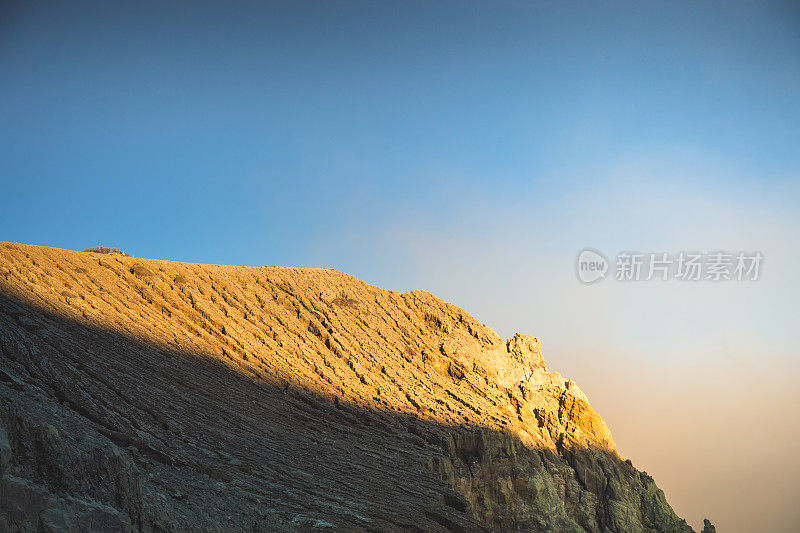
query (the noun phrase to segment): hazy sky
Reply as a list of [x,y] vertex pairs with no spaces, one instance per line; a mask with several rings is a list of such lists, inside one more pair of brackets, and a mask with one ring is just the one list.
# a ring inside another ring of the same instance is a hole
[[[335,267],[388,289],[423,288],[459,305],[506,336],[518,331],[539,335],[551,366],[577,379],[610,425],[623,454],[654,475],[678,510],[695,525],[707,514],[725,531],[753,531],[768,514],[770,531],[786,530],[800,518],[793,502],[800,493],[800,460],[791,451],[800,433],[797,406],[800,324],[800,7],[797,3],[663,2],[616,4],[414,2],[158,3],[5,3],[0,11],[0,240],[82,249],[97,244],[117,246],[139,256],[212,263]],[[575,275],[575,255],[589,245],[612,257],[619,252],[761,251],[766,259],[758,282],[659,282],[579,284]],[[786,457],[782,464],[746,469],[767,457]],[[743,485],[762,487],[756,495],[730,490]]]

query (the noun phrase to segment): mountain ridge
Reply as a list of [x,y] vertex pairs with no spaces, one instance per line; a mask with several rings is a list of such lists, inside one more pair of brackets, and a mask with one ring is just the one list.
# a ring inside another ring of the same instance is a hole
[[[102,529],[158,530],[221,529],[283,530],[464,531],[692,531],[673,511],[651,477],[620,457],[607,426],[575,383],[546,368],[538,338],[517,334],[506,341],[461,309],[424,291],[397,292],[380,289],[334,269],[201,265],[0,242],[0,323],[2,358],[0,369],[0,442],[2,473],[0,525],[30,531],[44,525],[59,531],[98,523]],[[56,463],[78,465],[67,472]]]

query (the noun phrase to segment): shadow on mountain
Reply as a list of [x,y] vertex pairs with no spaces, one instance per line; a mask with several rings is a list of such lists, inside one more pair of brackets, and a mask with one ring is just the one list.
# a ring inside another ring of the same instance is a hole
[[513,434],[477,427],[451,427],[404,414],[369,410],[311,390],[288,376],[274,376],[272,383],[244,375],[216,357],[171,350],[56,315],[0,293],[0,530],[184,530],[313,531],[336,530],[397,531],[583,531],[626,530],[631,524],[658,531],[691,531],[672,511],[651,478],[613,454],[600,450],[537,449],[526,447]]

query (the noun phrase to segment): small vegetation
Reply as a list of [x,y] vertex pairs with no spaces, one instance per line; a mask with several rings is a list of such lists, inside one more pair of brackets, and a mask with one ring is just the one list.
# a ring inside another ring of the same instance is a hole
[[142,277],[143,276],[152,276],[153,272],[151,271],[145,266],[141,264],[136,264],[132,266],[131,265],[130,270],[131,274]]
[[97,246],[89,248],[82,251],[86,252],[104,254],[118,254],[130,257],[130,255],[123,251],[117,248],[112,248],[101,246]]
[[434,315],[429,313],[425,313],[424,320],[431,328],[436,329],[443,329],[443,324],[442,320],[438,317]]
[[339,307],[350,308],[356,308],[358,305],[356,300],[349,297],[343,290],[336,298],[332,300],[333,304]]
[[185,276],[180,274],[174,276],[173,281],[174,283],[179,285],[185,283],[187,280]]

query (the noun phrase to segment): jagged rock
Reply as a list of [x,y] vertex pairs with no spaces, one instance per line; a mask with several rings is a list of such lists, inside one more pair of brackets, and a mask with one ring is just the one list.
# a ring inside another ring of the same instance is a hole
[[516,333],[506,344],[508,353],[518,362],[529,368],[540,368],[547,369],[541,353],[541,345],[539,339],[533,336]]
[[387,292],[330,269],[252,268],[185,264],[0,243],[0,531],[132,530],[383,531],[687,531],[692,530],[675,515],[651,477],[620,458],[608,428],[575,383],[546,368],[538,338],[518,334],[506,341],[463,311],[423,291]]

